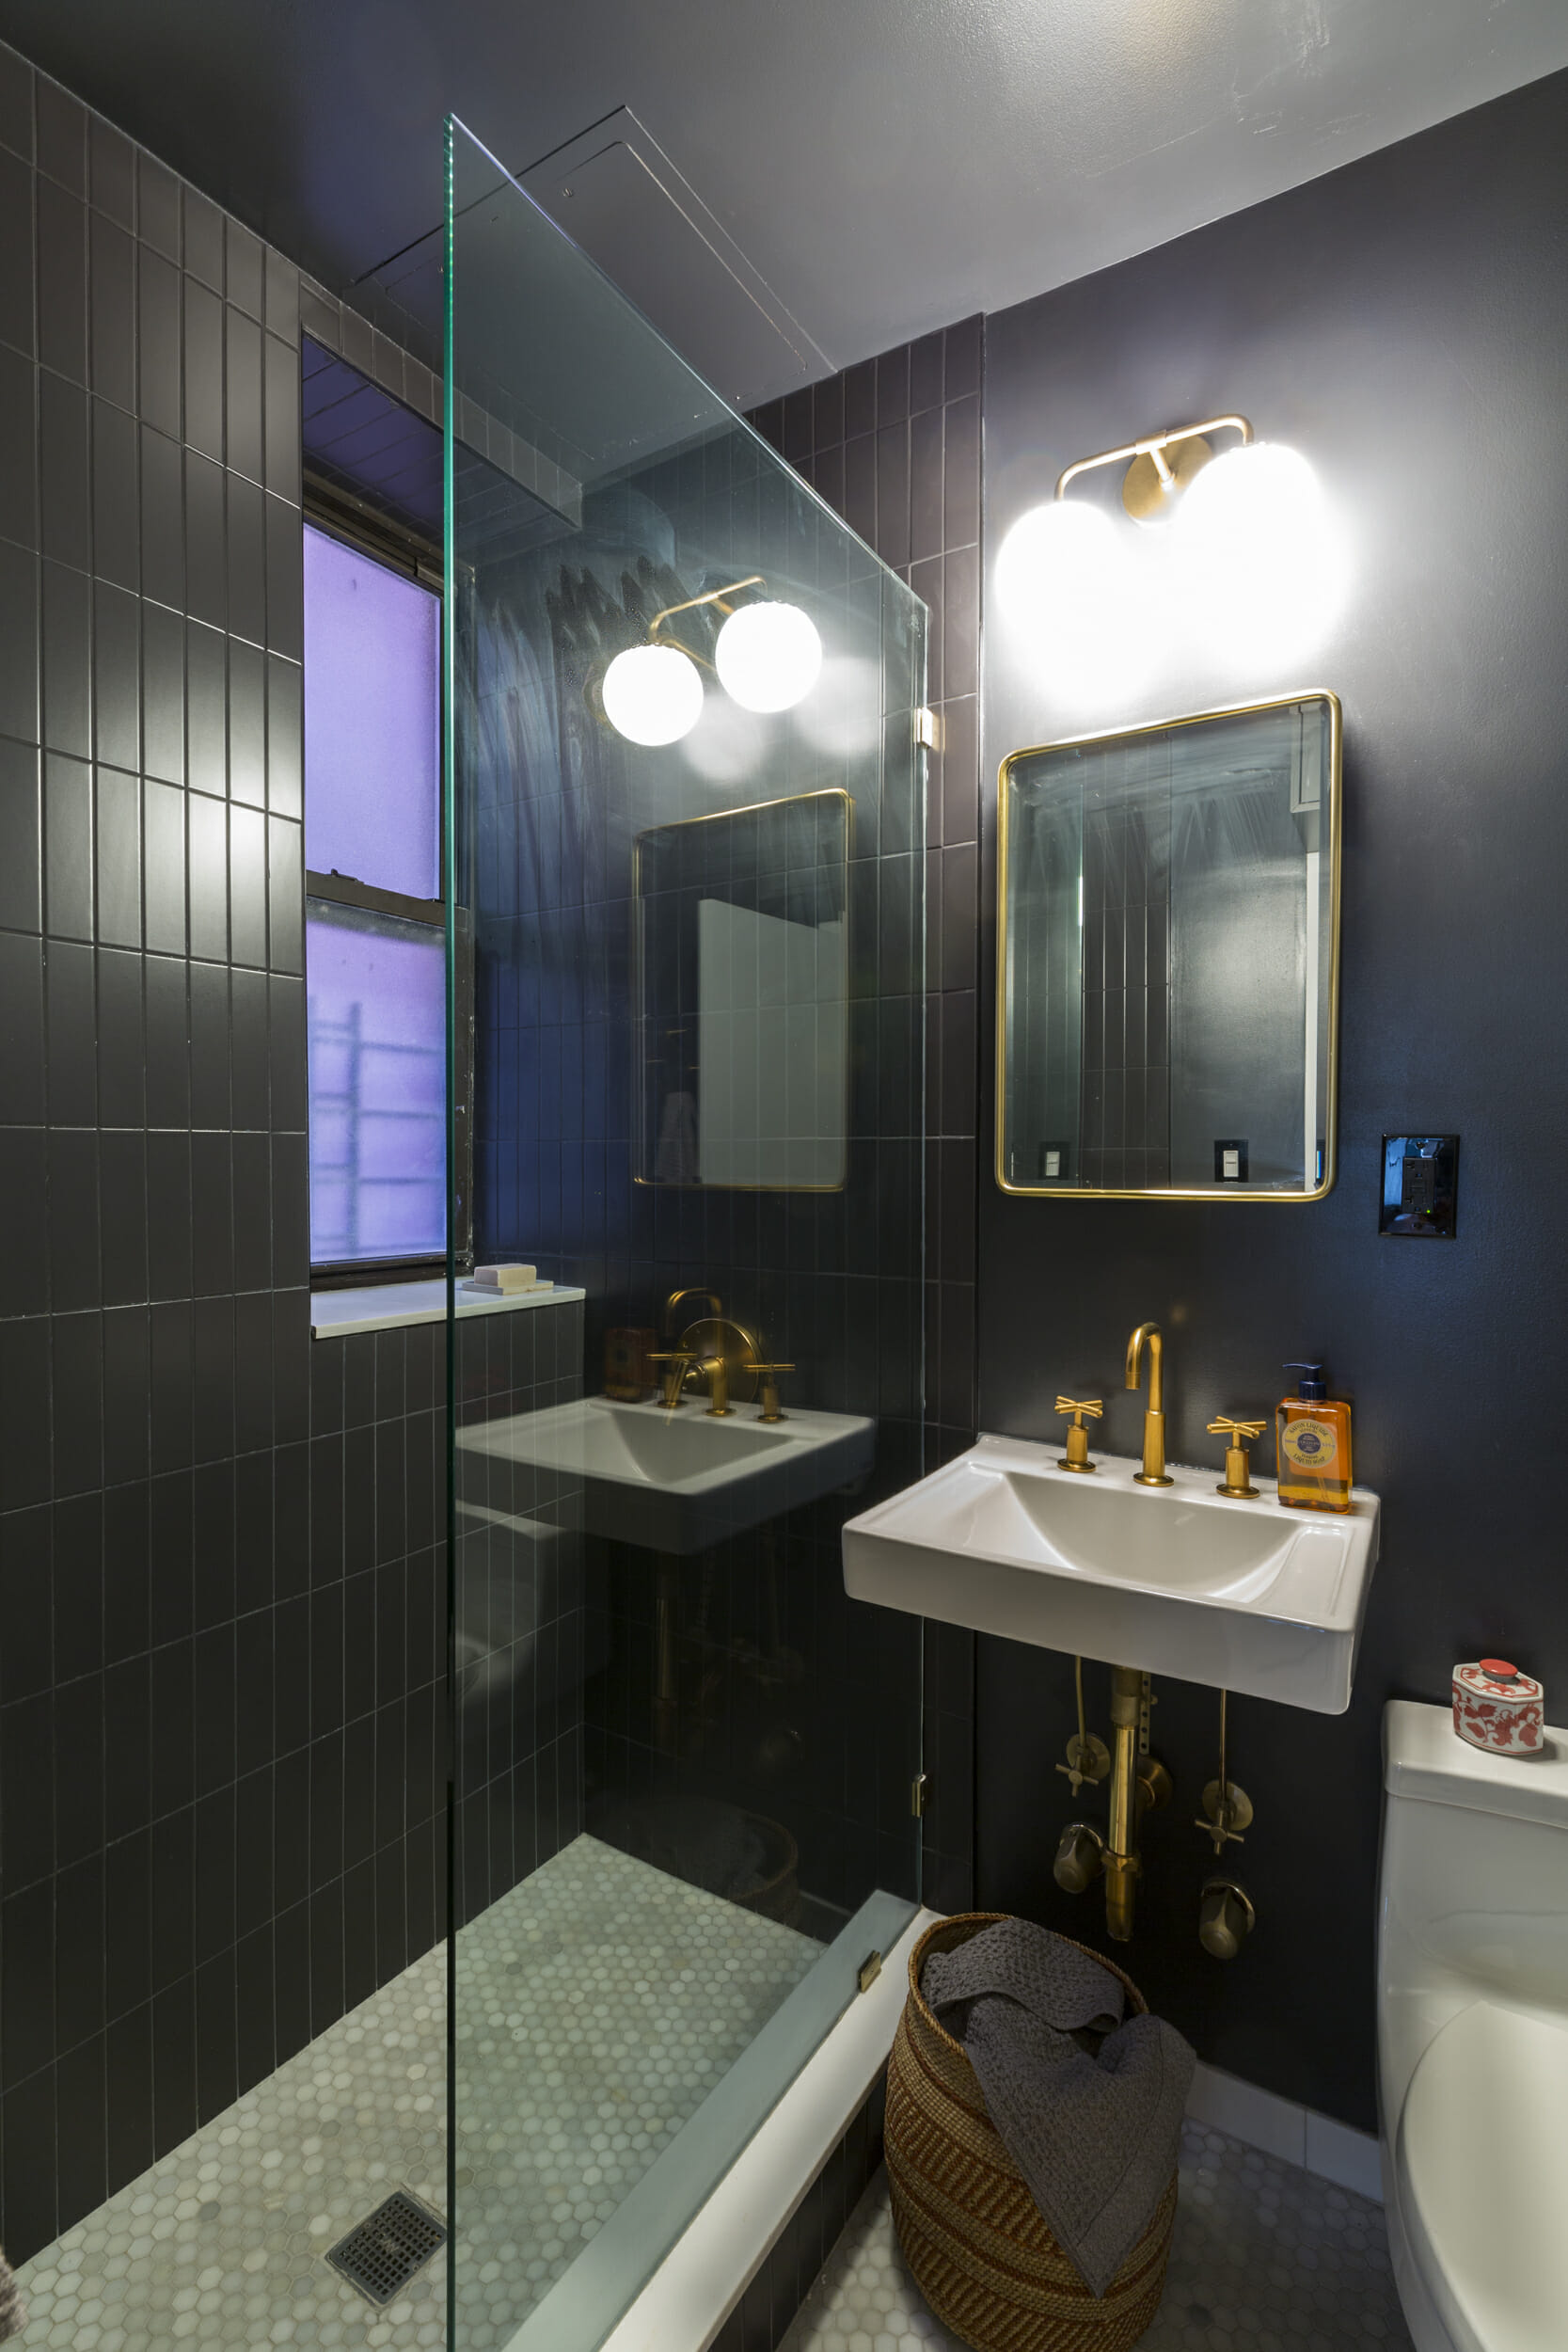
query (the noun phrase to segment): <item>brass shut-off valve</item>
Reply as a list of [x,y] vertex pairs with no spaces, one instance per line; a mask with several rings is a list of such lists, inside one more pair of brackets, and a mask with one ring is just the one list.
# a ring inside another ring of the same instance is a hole
[[1088,1433],[1085,1425],[1085,1417],[1098,1420],[1103,1416],[1103,1403],[1100,1400],[1077,1401],[1059,1393],[1054,1409],[1058,1415],[1071,1416],[1072,1425],[1068,1429],[1065,1454],[1057,1459],[1060,1468],[1072,1472],[1092,1473],[1098,1469],[1088,1454]]
[[1101,1834],[1089,1824],[1078,1821],[1068,1824],[1062,1832],[1053,1867],[1054,1880],[1068,1893],[1080,1894],[1102,1873],[1104,1866],[1104,1842]]
[[1199,1938],[1205,1949],[1214,1958],[1225,1961],[1235,1959],[1256,1922],[1253,1903],[1243,1888],[1235,1882],[1215,1876],[1205,1883],[1200,1901]]

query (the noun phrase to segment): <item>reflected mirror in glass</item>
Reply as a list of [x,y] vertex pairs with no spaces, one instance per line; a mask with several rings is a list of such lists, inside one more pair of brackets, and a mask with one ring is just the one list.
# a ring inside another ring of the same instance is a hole
[[641,1183],[752,1190],[833,1191],[845,1184],[847,1145],[848,988],[847,908],[852,805],[848,792],[835,788],[650,828],[638,835],[634,893],[639,949]]
[[999,826],[999,1058],[997,1181],[1018,1193],[1304,1200],[1325,1194],[1334,1180],[1340,746],[1339,705],[1332,694],[1315,693],[1016,753],[1002,764]]

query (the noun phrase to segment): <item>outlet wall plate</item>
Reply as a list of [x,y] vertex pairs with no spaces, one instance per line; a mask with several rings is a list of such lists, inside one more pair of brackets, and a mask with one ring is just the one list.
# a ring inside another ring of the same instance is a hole
[[1405,1238],[1452,1238],[1456,1237],[1458,1135],[1402,1135],[1383,1136],[1382,1188],[1378,1231],[1381,1236]]

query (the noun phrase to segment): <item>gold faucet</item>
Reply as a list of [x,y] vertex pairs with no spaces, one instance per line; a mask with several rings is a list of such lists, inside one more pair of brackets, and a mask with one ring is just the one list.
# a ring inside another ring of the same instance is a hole
[[693,1297],[702,1297],[709,1302],[715,1320],[722,1314],[721,1300],[716,1292],[704,1286],[689,1286],[673,1290],[665,1300],[664,1320],[666,1332],[671,1334],[674,1332],[673,1311],[684,1300]]
[[1059,1393],[1055,1406],[1056,1414],[1071,1416],[1072,1423],[1067,1434],[1065,1455],[1057,1458],[1059,1466],[1068,1470],[1082,1473],[1093,1473],[1097,1467],[1088,1455],[1088,1434],[1085,1426],[1085,1416],[1099,1420],[1103,1415],[1103,1404],[1098,1400],[1077,1401]]
[[[654,1356],[652,1360],[664,1366],[660,1401],[664,1408],[672,1411],[681,1406],[683,1390],[692,1381],[705,1382],[710,1395],[706,1417],[731,1417],[730,1388],[734,1378],[793,1369],[784,1365],[765,1366],[763,1346],[752,1331],[723,1312],[718,1294],[703,1285],[673,1291],[664,1304],[666,1330],[673,1331],[676,1309],[688,1298],[702,1298],[712,1311],[687,1326],[670,1350]],[[764,1386],[764,1418],[784,1418],[778,1408],[776,1386],[768,1382]]]
[[795,1370],[794,1363],[781,1362],[758,1363],[755,1368],[759,1377],[759,1420],[765,1422],[781,1422],[790,1417],[782,1410],[778,1386],[778,1375]]
[[1143,1323],[1132,1331],[1127,1345],[1125,1389],[1135,1391],[1140,1384],[1141,1358],[1147,1342],[1149,1360],[1148,1394],[1144,1424],[1142,1469],[1134,1475],[1136,1483],[1161,1487],[1174,1483],[1166,1472],[1163,1378],[1163,1337],[1158,1324]]
[[683,1404],[682,1391],[689,1374],[699,1359],[689,1350],[677,1349],[673,1351],[653,1354],[648,1360],[667,1367],[661,1377],[660,1406],[663,1409],[673,1411]]
[[697,1376],[707,1381],[710,1400],[707,1409],[708,1417],[728,1417],[734,1411],[728,1401],[729,1362],[722,1349],[717,1347],[711,1355],[698,1359],[695,1366]]
[[1215,1489],[1221,1495],[1242,1499],[1257,1499],[1260,1491],[1251,1484],[1248,1446],[1261,1435],[1266,1425],[1263,1420],[1243,1421],[1222,1416],[1206,1425],[1210,1433],[1227,1438],[1225,1479]]
[[1142,1813],[1169,1802],[1172,1785],[1168,1772],[1157,1758],[1139,1752],[1147,1742],[1148,1709],[1152,1703],[1148,1675],[1137,1669],[1117,1666],[1112,1669],[1111,1710],[1113,1736],[1109,1823],[1103,1856],[1107,1931],[1112,1939],[1124,1943],[1132,1939],[1135,1902],[1135,1883],[1141,1869],[1137,1831]]

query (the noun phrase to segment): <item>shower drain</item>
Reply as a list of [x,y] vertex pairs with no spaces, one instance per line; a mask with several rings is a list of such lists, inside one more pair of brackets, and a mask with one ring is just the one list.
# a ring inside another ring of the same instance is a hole
[[377,2308],[390,2303],[446,2241],[446,2228],[406,2191],[398,2190],[336,2245],[325,2255],[331,2266]]

